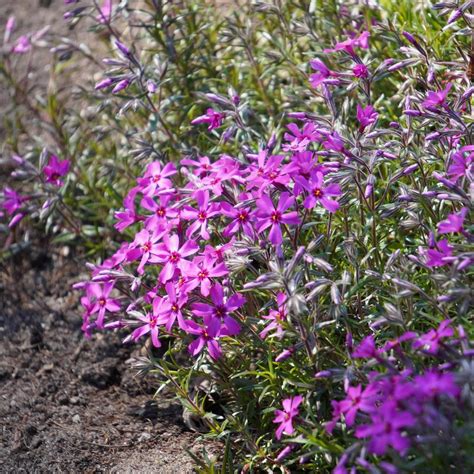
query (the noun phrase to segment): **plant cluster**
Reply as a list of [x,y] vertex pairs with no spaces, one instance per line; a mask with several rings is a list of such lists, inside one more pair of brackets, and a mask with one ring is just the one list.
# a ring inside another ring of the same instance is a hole
[[[217,52],[227,73],[234,67],[226,61],[242,49],[248,54],[247,89],[230,77],[226,85],[216,62],[209,66],[216,88],[194,95],[207,104],[192,104],[180,134],[162,112],[173,99],[165,82],[166,70],[118,35],[112,20],[117,8],[107,1],[95,9],[96,22],[110,31],[117,58],[105,61],[110,66],[94,87],[107,97],[126,94],[121,111],[136,108],[146,131],[140,135],[134,170],[144,161],[139,177],[129,184],[121,209],[115,209],[114,253],[90,265],[91,278],[74,286],[82,291],[83,327],[86,337],[103,328],[121,333],[125,343],[140,342],[149,346],[149,358],[140,362],[140,370],[157,372],[191,412],[203,419],[210,436],[228,439],[222,469],[313,472],[470,472],[472,468],[474,386],[472,304],[473,235],[471,230],[474,154],[469,66],[462,35],[472,22],[468,2],[435,5],[445,22],[417,2],[418,18],[412,19],[411,1],[397,5],[406,22],[403,26],[386,17],[395,6],[390,2],[320,6],[317,2],[255,3],[262,26],[277,21],[280,28],[274,38],[257,32],[237,14],[221,30],[221,42],[228,38],[227,50]],[[62,189],[75,164],[71,159],[45,155],[36,169],[21,157],[16,162],[50,190]],[[7,187],[3,204],[12,227],[22,219],[32,199]],[[175,8],[158,1],[149,1],[155,15],[141,17],[155,38],[163,32],[149,18],[164,18]],[[282,65],[261,71],[267,57],[254,56],[254,46],[266,41],[276,49],[272,61]],[[209,391],[192,391],[190,387],[194,378],[208,381]],[[161,139],[163,148],[176,146],[173,159],[156,149]],[[73,9],[69,16],[77,21],[88,10],[81,6]],[[410,28],[421,21],[428,32],[425,38]],[[324,46],[314,52],[307,39],[316,39]],[[219,397],[219,409],[209,409],[207,401]],[[207,82],[196,73],[193,85]],[[181,81],[179,62],[173,62]],[[448,60],[446,51],[458,53]]]

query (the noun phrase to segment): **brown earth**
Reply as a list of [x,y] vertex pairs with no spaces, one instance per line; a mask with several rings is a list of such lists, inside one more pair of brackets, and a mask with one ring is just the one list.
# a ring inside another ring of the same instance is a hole
[[[71,291],[71,284],[81,279],[82,260],[73,256],[70,248],[68,258],[59,254],[46,243],[33,239],[30,245],[16,251],[15,256],[0,264],[0,417],[2,426],[0,436],[0,473],[106,472],[175,473],[183,474],[192,472],[192,462],[186,450],[201,451],[203,445],[196,434],[189,431],[183,423],[181,406],[166,393],[153,397],[159,381],[138,378],[130,365],[134,347],[123,346],[118,335],[108,334],[95,336],[90,340],[85,340],[80,329],[81,321],[77,292]],[[0,0],[0,33],[9,15],[14,14],[17,20],[16,36],[38,30],[48,23],[52,32],[63,35],[76,34],[68,31],[62,16],[65,9],[63,0]],[[36,70],[48,70],[47,51],[43,52]],[[6,91],[0,89],[0,112],[9,105]]]

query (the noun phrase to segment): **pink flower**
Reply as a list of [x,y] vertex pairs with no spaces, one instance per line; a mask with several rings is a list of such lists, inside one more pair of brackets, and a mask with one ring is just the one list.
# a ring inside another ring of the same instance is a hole
[[436,247],[423,250],[427,258],[426,265],[430,267],[437,267],[446,265],[452,262],[452,255],[454,248],[449,244],[447,239],[443,239],[436,243]]
[[[158,338],[159,333],[158,326],[158,317],[155,311],[153,313],[146,313],[146,315],[142,315],[139,313],[135,313],[137,318],[144,324],[137,328],[128,336],[124,339],[124,343],[131,341],[136,341],[140,338],[149,333],[150,333],[152,343],[154,347],[160,347],[161,344]],[[154,310],[155,310],[155,303],[154,305]]]
[[294,198],[288,192],[283,192],[276,208],[269,196],[264,195],[256,202],[258,210],[257,213],[257,221],[256,226],[259,233],[270,227],[269,238],[270,242],[274,245],[278,245],[282,243],[283,239],[281,229],[281,224],[295,225],[299,224],[300,220],[296,211],[285,213],[286,210],[294,204]]
[[216,264],[216,259],[208,255],[204,257],[201,256],[197,257],[191,262],[186,261],[184,272],[187,276],[187,281],[185,284],[186,291],[190,291],[199,286],[202,295],[206,297],[209,295],[212,283],[210,278],[216,278],[224,276],[229,273],[226,266],[223,262]]
[[66,159],[61,161],[60,161],[56,155],[51,155],[48,164],[44,167],[43,172],[46,176],[46,181],[55,185],[59,187],[63,185],[63,182],[59,179],[63,176],[66,175],[69,170],[70,165],[70,161]]
[[187,206],[182,210],[181,215],[182,218],[188,220],[195,220],[187,229],[186,236],[190,239],[198,230],[200,236],[204,239],[208,240],[210,237],[207,227],[209,219],[219,214],[220,210],[219,204],[215,203],[209,204],[209,192],[206,190],[199,190],[194,194],[198,205],[198,209]]
[[104,0],[102,7],[99,10],[99,15],[97,15],[97,19],[100,23],[104,24],[110,22],[112,13],[112,0]]
[[412,344],[413,348],[417,349],[421,348],[426,352],[432,354],[436,354],[439,349],[440,341],[445,338],[453,336],[454,332],[453,328],[450,328],[451,320],[443,320],[437,329],[432,329],[426,333],[419,336]]
[[293,420],[299,413],[298,408],[302,401],[303,401],[303,397],[299,395],[283,400],[283,410],[275,410],[276,415],[272,423],[280,423],[280,425],[277,429],[275,434],[277,439],[281,439],[282,434],[291,435],[295,432],[293,425]]
[[448,83],[445,89],[436,92],[432,91],[428,91],[426,99],[425,99],[422,104],[424,108],[437,110],[440,107],[446,107],[446,102],[447,96],[452,86],[452,83]]
[[263,316],[263,320],[264,319],[271,321],[259,334],[260,338],[265,338],[271,331],[275,330],[275,336],[279,338],[283,337],[284,331],[282,325],[282,321],[286,321],[287,314],[286,301],[287,297],[285,293],[279,291],[277,298],[278,310],[271,310],[269,316]]
[[153,257],[156,257],[161,249],[161,247],[158,243],[166,232],[166,228],[160,227],[162,228],[156,228],[154,232],[152,233],[145,229],[142,230],[135,235],[135,239],[130,245],[130,249],[127,253],[127,260],[130,261],[136,260],[140,257],[140,263],[137,269],[138,274],[144,274],[144,266],[150,261],[154,262]]
[[26,198],[23,197],[14,190],[8,186],[3,189],[4,199],[1,205],[6,211],[10,215],[14,214],[20,208],[22,203]]
[[21,35],[17,40],[12,49],[12,52],[16,54],[23,54],[31,50],[32,46],[29,37],[25,35]]
[[451,158],[451,162],[447,170],[447,175],[456,182],[457,180],[474,172],[474,145],[470,145],[461,148],[460,150],[453,154]]
[[219,128],[222,124],[223,119],[225,115],[211,108],[207,109],[207,110],[205,115],[200,116],[190,122],[194,125],[205,123],[209,124],[208,130],[210,131],[216,128]]
[[90,301],[94,296],[95,300],[95,304],[90,314],[98,313],[98,315],[96,323],[98,328],[103,328],[106,311],[111,312],[116,312],[120,311],[120,303],[115,299],[109,297],[114,287],[114,282],[106,282],[103,287],[100,284],[92,283],[87,286],[87,295]]
[[331,198],[332,197],[341,195],[342,193],[339,185],[335,183],[330,184],[326,186],[324,184],[323,174],[320,172],[316,172],[311,177],[309,181],[301,176],[296,176],[295,180],[308,194],[303,203],[304,207],[311,210],[318,202],[327,210],[332,213],[336,212],[340,207],[339,203]]
[[313,70],[318,71],[315,73],[310,75],[310,83],[313,88],[317,88],[321,84],[332,84],[336,85],[340,82],[337,78],[339,74],[336,72],[330,70],[320,59],[315,59],[309,62]]
[[209,315],[205,315],[203,319],[203,327],[191,320],[186,321],[186,325],[185,329],[188,333],[193,334],[199,337],[189,344],[188,349],[191,355],[195,356],[200,353],[206,345],[209,353],[209,355],[214,359],[219,359],[222,354],[222,350],[217,340],[220,335],[220,331],[221,327],[219,319],[213,317]]
[[357,119],[360,124],[360,131],[363,132],[366,127],[376,122],[378,117],[378,114],[373,107],[369,105],[364,108],[362,108],[358,103],[357,108]]
[[183,269],[183,262],[185,258],[195,253],[199,250],[199,247],[194,240],[188,240],[180,247],[178,235],[174,234],[170,236],[165,234],[163,238],[163,243],[157,245],[153,255],[149,260],[153,263],[162,263],[164,264],[159,277],[161,283],[165,283],[171,279],[177,269]]
[[359,63],[355,65],[352,70],[355,77],[360,78],[367,78],[369,74],[368,68],[363,64]]
[[335,47],[331,49],[325,49],[324,52],[327,53],[340,51],[344,51],[353,56],[355,55],[354,47],[359,47],[363,49],[368,49],[369,45],[368,44],[368,40],[371,34],[367,31],[364,31],[358,36],[352,38],[348,38],[346,41],[336,43]]
[[143,178],[139,178],[137,181],[141,191],[144,195],[152,197],[157,194],[170,193],[173,191],[172,187],[173,185],[169,177],[177,173],[176,168],[173,163],[168,163],[162,168],[160,162],[152,162],[147,167]]
[[458,233],[463,231],[463,226],[465,218],[468,212],[468,208],[464,207],[459,213],[455,214],[449,214],[446,219],[438,223],[438,234],[454,233]]
[[209,316],[216,319],[220,322],[220,335],[232,336],[238,334],[240,331],[240,325],[230,314],[242,306],[246,301],[244,297],[237,293],[233,294],[229,298],[225,298],[223,289],[221,285],[217,283],[210,290],[212,305],[200,302],[193,304],[192,309],[193,314],[202,317]]

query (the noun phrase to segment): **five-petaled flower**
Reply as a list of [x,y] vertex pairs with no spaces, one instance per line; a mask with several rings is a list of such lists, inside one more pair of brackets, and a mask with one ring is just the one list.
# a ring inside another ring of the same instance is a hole
[[295,432],[293,425],[293,420],[299,413],[298,406],[303,402],[303,397],[299,395],[288,398],[282,401],[283,410],[275,410],[275,417],[272,423],[280,423],[280,426],[276,430],[275,434],[277,439],[281,439],[282,434],[291,435]]

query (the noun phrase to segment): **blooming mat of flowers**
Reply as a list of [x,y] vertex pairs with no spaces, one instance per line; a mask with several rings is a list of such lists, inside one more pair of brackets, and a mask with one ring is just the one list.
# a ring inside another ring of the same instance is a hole
[[[125,198],[123,209],[115,213],[117,229],[125,238],[114,254],[100,264],[90,264],[91,280],[75,285],[83,291],[83,330],[88,338],[97,329],[121,330],[125,343],[150,341],[152,347],[164,349],[161,361],[153,356],[147,367],[165,375],[181,396],[192,374],[205,374],[222,391],[224,416],[203,412],[200,399],[185,400],[208,424],[212,434],[233,438],[246,469],[258,468],[345,472],[446,472],[474,468],[472,457],[474,391],[474,350],[468,341],[472,334],[470,273],[473,257],[469,216],[472,206],[474,150],[470,120],[472,87],[458,69],[450,76],[443,62],[430,57],[429,47],[411,33],[403,32],[405,60],[371,58],[371,42],[381,41],[376,32],[360,29],[321,53],[321,58],[312,59],[308,87],[326,103],[328,115],[289,111],[287,132],[237,154],[215,153],[210,156],[184,156],[178,164],[161,160],[150,161]],[[400,120],[395,122],[379,106],[374,86],[415,65],[425,72],[423,87],[406,95]],[[207,95],[214,105],[191,122],[196,128],[204,124],[210,134],[220,130],[225,142],[240,125],[239,96]],[[52,155],[39,174],[47,186],[61,187],[71,164]],[[12,227],[22,219],[29,197],[5,188],[3,205]],[[96,87],[118,93],[131,86],[131,80],[103,80]],[[176,354],[187,350],[189,362],[176,363]],[[117,48],[132,61],[130,50],[119,41]]]

